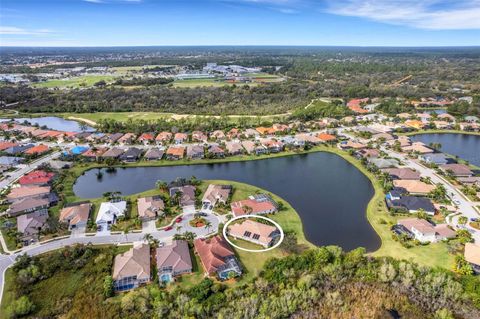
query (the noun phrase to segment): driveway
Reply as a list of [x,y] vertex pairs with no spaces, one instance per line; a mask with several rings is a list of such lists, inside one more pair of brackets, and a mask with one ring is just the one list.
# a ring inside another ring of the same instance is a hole
[[151,233],[156,231],[157,230],[156,225],[156,221],[154,220],[150,220],[152,221],[146,221],[142,222],[142,233]]

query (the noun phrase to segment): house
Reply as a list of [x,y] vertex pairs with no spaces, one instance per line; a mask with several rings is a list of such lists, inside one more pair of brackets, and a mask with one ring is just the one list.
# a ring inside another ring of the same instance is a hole
[[271,135],[276,133],[276,130],[272,127],[258,127],[254,129],[259,133],[257,134],[264,135]]
[[435,189],[435,185],[427,184],[421,181],[417,180],[394,180],[393,183],[394,187],[401,188],[405,189],[409,194],[414,195],[426,195]]
[[112,202],[102,202],[99,209],[96,220],[96,224],[103,227],[114,224],[116,223],[117,219],[124,216],[127,208],[127,202],[122,200],[118,201]]
[[351,149],[358,150],[363,149],[367,147],[365,144],[357,142],[350,140],[342,142],[338,145],[340,149]]
[[149,161],[156,160],[160,160],[162,159],[164,154],[164,150],[156,147],[149,149],[144,156],[144,159]]
[[176,133],[174,136],[174,140],[175,144],[181,144],[188,140],[188,135],[185,133]]
[[373,134],[371,139],[375,141],[378,141],[383,139],[385,141],[391,141],[395,139],[391,134],[385,133],[376,133],[378,134]]
[[392,179],[407,180],[420,180],[420,173],[410,168],[393,168],[389,169],[384,169],[383,171],[389,174],[389,175]]
[[141,243],[143,244],[135,244],[133,248],[122,254],[116,256],[114,260],[114,264],[112,277],[114,282],[114,290],[118,292],[125,291],[136,288],[150,281],[150,245]]
[[105,139],[108,143],[113,144],[117,142],[124,134],[120,133],[112,133],[114,134],[109,134],[105,136]]
[[227,132],[227,138],[230,139],[238,138],[240,135],[240,130],[236,128],[233,128]]
[[445,120],[451,122],[455,122],[455,117],[447,113],[442,113],[444,114],[439,114],[437,117],[442,120]]
[[448,164],[442,165],[439,167],[444,173],[449,175],[450,173],[452,176],[459,177],[469,177],[473,176],[473,173],[467,165],[454,163],[455,164]]
[[210,205],[214,206],[218,203],[226,204],[231,194],[233,189],[231,185],[222,185],[210,184],[207,188],[202,199],[202,203],[205,205]]
[[386,199],[388,209],[395,209],[409,212],[410,213],[418,213],[421,209],[427,214],[433,216],[435,213],[435,208],[431,201],[427,198],[423,197],[407,196],[403,196],[399,199]]
[[372,164],[376,166],[378,169],[393,168],[398,166],[398,162],[396,159],[392,158],[387,159],[385,158],[368,158],[367,161]]
[[433,123],[437,129],[451,129],[453,127],[452,123],[445,121],[433,121]]
[[225,151],[217,145],[215,144],[210,144],[208,147],[207,151],[210,157],[217,158],[221,158],[225,157]]
[[459,182],[466,185],[472,186],[476,185],[476,186],[480,187],[480,176],[473,176],[469,177],[458,177],[457,180]]
[[466,243],[465,246],[464,256],[466,261],[471,265],[475,273],[480,274],[480,245],[472,243]]
[[21,238],[25,241],[31,241],[36,240],[38,236],[40,231],[47,228],[48,210],[45,209],[22,215],[17,217],[17,231],[22,234]]
[[443,165],[448,163],[449,161],[445,154],[441,153],[435,153],[431,154],[424,154],[419,156],[418,158],[428,164]]
[[358,154],[363,157],[366,158],[376,158],[380,156],[380,151],[376,149],[363,149],[359,151],[358,150]]
[[139,219],[143,221],[155,220],[159,216],[164,215],[165,204],[160,196],[151,196],[145,197],[138,198],[137,202],[138,214]]
[[165,283],[173,281],[175,277],[184,274],[193,272],[193,268],[189,249],[187,241],[183,240],[173,240],[172,244],[163,246],[156,249],[156,265],[157,265],[159,281]]
[[38,186],[42,186],[49,185],[52,181],[55,176],[56,175],[52,172],[48,172],[41,170],[35,170],[21,177],[18,181],[19,184],[23,186],[34,185]]
[[127,162],[134,162],[138,160],[141,156],[143,152],[141,149],[134,147],[129,147],[124,153],[120,155],[119,159],[122,161]]
[[283,151],[284,147],[283,143],[274,139],[263,139],[262,141],[261,139],[261,144],[271,153],[277,153]]
[[397,114],[397,117],[401,119],[408,119],[412,117],[412,115],[408,113],[401,113]]
[[131,144],[135,141],[136,137],[137,136],[133,133],[127,133],[125,134],[116,141],[121,145]]
[[336,141],[336,136],[329,134],[325,133],[321,133],[317,135],[317,137],[321,142],[326,143],[331,143]]
[[200,159],[204,158],[205,153],[204,151],[204,147],[201,145],[191,144],[187,146],[186,150],[186,154],[187,158],[192,159]]
[[166,159],[171,160],[178,160],[183,159],[185,151],[185,147],[181,146],[170,146],[167,150],[166,155]]
[[108,149],[107,147],[92,147],[82,154],[82,156],[88,159],[92,160],[96,160],[102,156]]
[[243,153],[243,148],[240,142],[233,141],[229,141],[225,143],[226,151],[227,149],[228,154],[233,156],[235,155],[239,155]]
[[260,134],[257,130],[249,128],[245,130],[244,129],[243,135],[248,138],[256,137],[260,135]]
[[171,141],[173,134],[169,132],[161,132],[156,136],[155,140],[157,144],[163,144],[163,145],[168,143]]
[[434,150],[431,149],[425,146],[425,144],[421,142],[415,142],[408,146],[402,147],[402,151],[406,153],[413,153],[411,152],[422,154],[434,153]]
[[480,122],[480,119],[478,117],[474,116],[465,116],[465,118],[464,118],[466,122],[472,123],[476,123]]
[[34,147],[34,144],[22,144],[24,145],[19,145],[13,146],[4,150],[5,153],[11,155],[16,155],[22,153],[31,148]]
[[[184,207],[187,206],[191,206],[195,204],[195,187],[191,185],[183,185],[185,186],[180,186],[170,187],[169,190],[169,194],[171,198],[174,198],[178,196],[178,201],[180,206]],[[175,194],[179,193],[179,195]]]
[[235,217],[236,217],[248,214],[257,215],[275,213],[278,209],[277,205],[271,197],[265,194],[258,194],[260,195],[251,196],[247,199],[231,203],[231,210]]
[[[83,142],[87,140],[92,133],[90,132],[80,132],[82,133],[78,133],[73,136],[73,140],[76,142]],[[122,135],[123,137],[123,134]]]
[[425,127],[425,126],[424,122],[417,120],[406,120],[404,123],[407,127],[417,129],[421,129]]
[[297,134],[295,137],[297,140],[302,142],[304,146],[306,144],[318,145],[321,141],[321,139],[317,136],[315,136],[311,134]]
[[418,113],[416,116],[423,122],[425,123],[430,121],[432,119],[432,115],[428,113]]
[[151,143],[155,140],[155,138],[154,134],[150,132],[151,133],[143,133],[138,137],[137,141],[145,145],[147,145]]
[[445,224],[434,225],[427,221],[427,220],[415,218],[408,219],[401,219],[396,223],[404,227],[413,234],[414,238],[418,240],[423,243],[428,242],[436,242],[447,239],[455,237],[456,235],[455,231],[449,228],[449,226]]
[[208,140],[208,136],[204,133],[200,131],[193,131],[192,134],[192,141],[197,142],[206,142]]
[[5,156],[1,156],[0,159],[0,165],[6,166],[10,167],[15,166],[24,162],[25,160],[24,158],[20,157]]
[[280,235],[280,231],[276,227],[257,222],[246,218],[243,222],[237,223],[232,224],[228,229],[228,234],[236,239],[242,239],[262,246],[267,248],[273,245]]
[[101,156],[101,157],[105,159],[109,158],[118,159],[125,151],[124,149],[116,147],[114,147],[104,152]]
[[0,151],[3,151],[9,148],[17,146],[18,144],[13,142],[3,141],[4,142],[0,142]]
[[256,155],[262,155],[267,153],[268,152],[267,148],[263,145],[259,144],[261,145],[257,145],[254,147],[254,151]]
[[243,147],[248,154],[253,154],[251,153],[255,152],[255,143],[249,140],[245,140],[247,141],[242,141],[242,143],[241,143]]
[[216,140],[224,140],[226,136],[225,135],[223,131],[219,130],[217,130],[213,131],[210,135],[210,138]]
[[30,197],[28,198],[24,198],[14,202],[10,205],[6,212],[8,216],[13,217],[18,216],[22,214],[38,211],[47,210],[50,205],[50,200],[45,197]]
[[10,192],[7,196],[7,198],[9,202],[13,202],[21,200],[25,198],[36,197],[44,197],[49,195],[51,190],[51,188],[47,186],[22,186],[20,187],[12,188]]
[[216,275],[220,280],[224,280],[239,276],[243,273],[239,263],[235,256],[235,254],[225,239],[222,236],[218,235],[208,239],[199,238],[194,241],[194,248],[200,259],[206,274],[210,275]]
[[84,203],[72,204],[63,208],[60,213],[59,221],[63,223],[67,223],[69,225],[69,229],[76,229],[84,227],[87,225],[88,220],[91,210],[92,204],[88,203]]

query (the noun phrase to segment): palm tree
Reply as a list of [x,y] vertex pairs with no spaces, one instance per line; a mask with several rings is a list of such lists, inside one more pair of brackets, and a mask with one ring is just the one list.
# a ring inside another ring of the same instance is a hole
[[210,229],[212,225],[210,221],[207,220],[205,223],[205,227],[207,230],[208,232],[209,230]]
[[143,240],[149,243],[150,243],[154,240],[153,236],[149,233],[148,233],[144,235]]
[[176,227],[176,231],[179,232],[181,232],[179,231],[183,228],[181,227],[183,226],[179,225],[177,226]]
[[158,189],[162,190],[166,190],[167,188],[167,183],[161,180],[157,180],[155,184]]

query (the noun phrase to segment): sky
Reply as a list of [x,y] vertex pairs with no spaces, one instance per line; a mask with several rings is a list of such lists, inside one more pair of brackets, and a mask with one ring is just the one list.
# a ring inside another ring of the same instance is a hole
[[291,45],[350,46],[480,46],[480,0],[0,0],[0,46],[133,46],[178,45]]

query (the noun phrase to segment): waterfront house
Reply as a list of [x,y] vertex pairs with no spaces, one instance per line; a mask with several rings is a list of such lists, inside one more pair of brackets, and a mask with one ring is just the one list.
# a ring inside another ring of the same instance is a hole
[[421,121],[417,120],[406,120],[404,123],[407,127],[415,129],[421,129],[425,127],[425,123]]
[[193,272],[193,268],[188,245],[188,242],[184,240],[173,240],[172,244],[156,248],[156,263],[158,271],[158,277],[160,282],[167,283],[173,281],[175,277],[184,274]]
[[215,275],[221,280],[225,280],[242,275],[242,270],[233,250],[222,236],[218,235],[207,239],[201,238],[194,240],[194,248],[200,259],[206,274],[210,276]]
[[457,177],[469,177],[473,176],[473,173],[467,165],[454,163],[455,164],[448,164],[442,165],[439,167],[445,174],[450,175]]
[[29,198],[24,198],[16,201],[12,203],[6,211],[8,216],[13,217],[32,212],[39,211],[47,210],[50,205],[50,200],[46,197],[27,197]]
[[[177,186],[169,187],[169,194],[171,198],[174,198],[178,196],[178,201],[179,205],[183,207],[195,205],[195,187],[191,185],[185,185],[183,186]],[[179,193],[179,195],[175,194]]]
[[149,149],[144,156],[144,159],[148,161],[157,160],[161,160],[164,154],[164,150],[156,147]]
[[186,150],[186,154],[187,158],[192,159],[200,159],[204,158],[205,153],[204,151],[204,147],[201,145],[191,144],[187,146]]
[[306,144],[317,145],[321,142],[322,142],[320,138],[311,134],[303,133],[295,135],[295,138],[299,141],[303,142],[304,146]]
[[266,214],[275,213],[278,209],[276,202],[269,196],[265,194],[259,194],[257,195],[251,196],[247,199],[234,202],[231,203],[231,210],[235,217],[250,214],[259,215]]
[[455,122],[455,117],[447,113],[442,113],[444,114],[440,114],[436,117],[438,117],[438,119],[445,120],[451,122]]
[[161,144],[164,145],[170,142],[172,138],[173,134],[169,132],[167,132],[163,131],[165,132],[161,132],[156,136],[155,140],[157,144]]
[[283,151],[284,147],[283,143],[274,139],[262,139],[260,142],[262,146],[263,146],[271,153],[277,153]]
[[248,154],[251,154],[255,152],[255,144],[254,142],[249,140],[244,140],[246,141],[242,141],[242,143],[241,143],[243,147]]
[[430,242],[436,242],[447,239],[456,237],[455,231],[451,229],[448,225],[444,224],[433,225],[426,220],[417,218],[410,218],[408,219],[402,219],[397,222],[397,225],[400,225],[404,227],[410,232],[412,233],[414,238],[423,243]]
[[188,139],[188,135],[185,133],[176,133],[174,136],[174,143],[177,144],[181,144],[187,141]]
[[7,195],[7,199],[9,202],[13,202],[32,197],[45,197],[49,195],[51,190],[52,189],[48,186],[23,186],[19,187],[16,187],[11,189],[10,193]]
[[433,121],[433,123],[436,129],[451,129],[453,127],[452,123],[445,121]]
[[466,243],[465,246],[464,255],[465,259],[472,267],[475,273],[480,274],[480,245],[472,243]]
[[105,159],[109,158],[118,159],[125,151],[124,149],[117,147],[113,147],[105,152],[100,156]]
[[428,198],[424,197],[407,196],[403,196],[399,199],[392,199],[386,198],[387,206],[390,209],[394,209],[411,213],[418,213],[421,209],[427,214],[433,216],[435,213],[435,208],[431,201]]
[[141,149],[134,147],[129,147],[124,153],[120,155],[119,159],[124,162],[134,162],[138,160],[141,156],[143,152]]
[[48,218],[48,209],[44,209],[40,210],[34,212],[22,215],[17,217],[17,231],[22,234],[20,238],[24,241],[31,241],[36,240],[38,236],[40,231],[44,230],[48,227],[46,223]]
[[409,153],[414,153],[423,154],[434,153],[434,150],[426,146],[425,145],[424,143],[420,142],[415,142],[408,146],[402,147],[402,152]]
[[409,180],[420,180],[421,175],[420,174],[420,173],[410,168],[393,168],[389,169],[384,169],[383,171],[389,174],[389,175],[392,179]]
[[86,158],[90,160],[96,160],[100,158],[108,149],[107,147],[92,147],[82,154],[82,157]]
[[136,288],[150,281],[150,246],[142,243],[143,244],[135,244],[133,248],[122,254],[116,256],[114,260],[114,264],[112,277],[114,281],[114,290],[118,292],[125,291]]
[[142,197],[137,199],[138,216],[140,220],[145,221],[154,220],[158,217],[164,215],[164,211],[165,207],[163,200],[160,196],[150,196],[148,197]]
[[231,194],[233,189],[231,185],[223,185],[209,184],[209,185],[206,190],[203,197],[202,202],[205,206],[205,204],[214,206],[218,203],[226,204]]
[[166,159],[171,160],[178,160],[183,159],[185,151],[185,147],[181,146],[170,146],[167,150],[166,155]]
[[254,147],[254,151],[256,155],[260,155],[267,154],[268,150],[267,149],[264,145],[260,144]]
[[432,164],[441,165],[447,164],[449,162],[448,159],[445,154],[441,153],[435,153],[431,154],[424,154],[419,156],[418,158],[428,164]]
[[115,224],[117,220],[125,215],[127,208],[127,202],[123,200],[112,202],[102,202],[99,209],[96,220],[96,223],[98,226],[105,227],[109,225]]
[[379,169],[392,168],[397,167],[399,163],[398,162],[396,159],[390,158],[368,158],[367,161],[372,164],[376,166]]
[[361,157],[368,158],[378,158],[380,155],[380,151],[376,149],[363,149],[357,152]]
[[82,203],[72,204],[63,208],[60,212],[59,220],[60,222],[68,224],[70,230],[72,229],[76,229],[84,227],[87,225],[88,219],[92,208],[92,204],[87,202],[88,203]]
[[417,180],[394,180],[393,183],[394,187],[401,188],[405,189],[409,194],[414,195],[420,195],[424,196],[426,195],[435,189],[435,185],[427,184],[421,181]]
[[334,135],[326,133],[321,133],[317,134],[317,137],[321,142],[326,143],[331,143],[335,142],[337,138]]
[[280,235],[280,231],[274,226],[261,223],[248,219],[244,219],[243,222],[231,224],[228,228],[228,234],[236,239],[240,239],[248,241],[262,246],[266,248],[272,246]]
[[210,144],[207,149],[207,151],[210,157],[213,158],[221,158],[225,157],[225,152],[222,148],[215,144]]
[[225,143],[226,151],[227,149],[228,154],[233,156],[235,155],[239,155],[243,153],[243,148],[240,142],[234,141],[229,141]]

